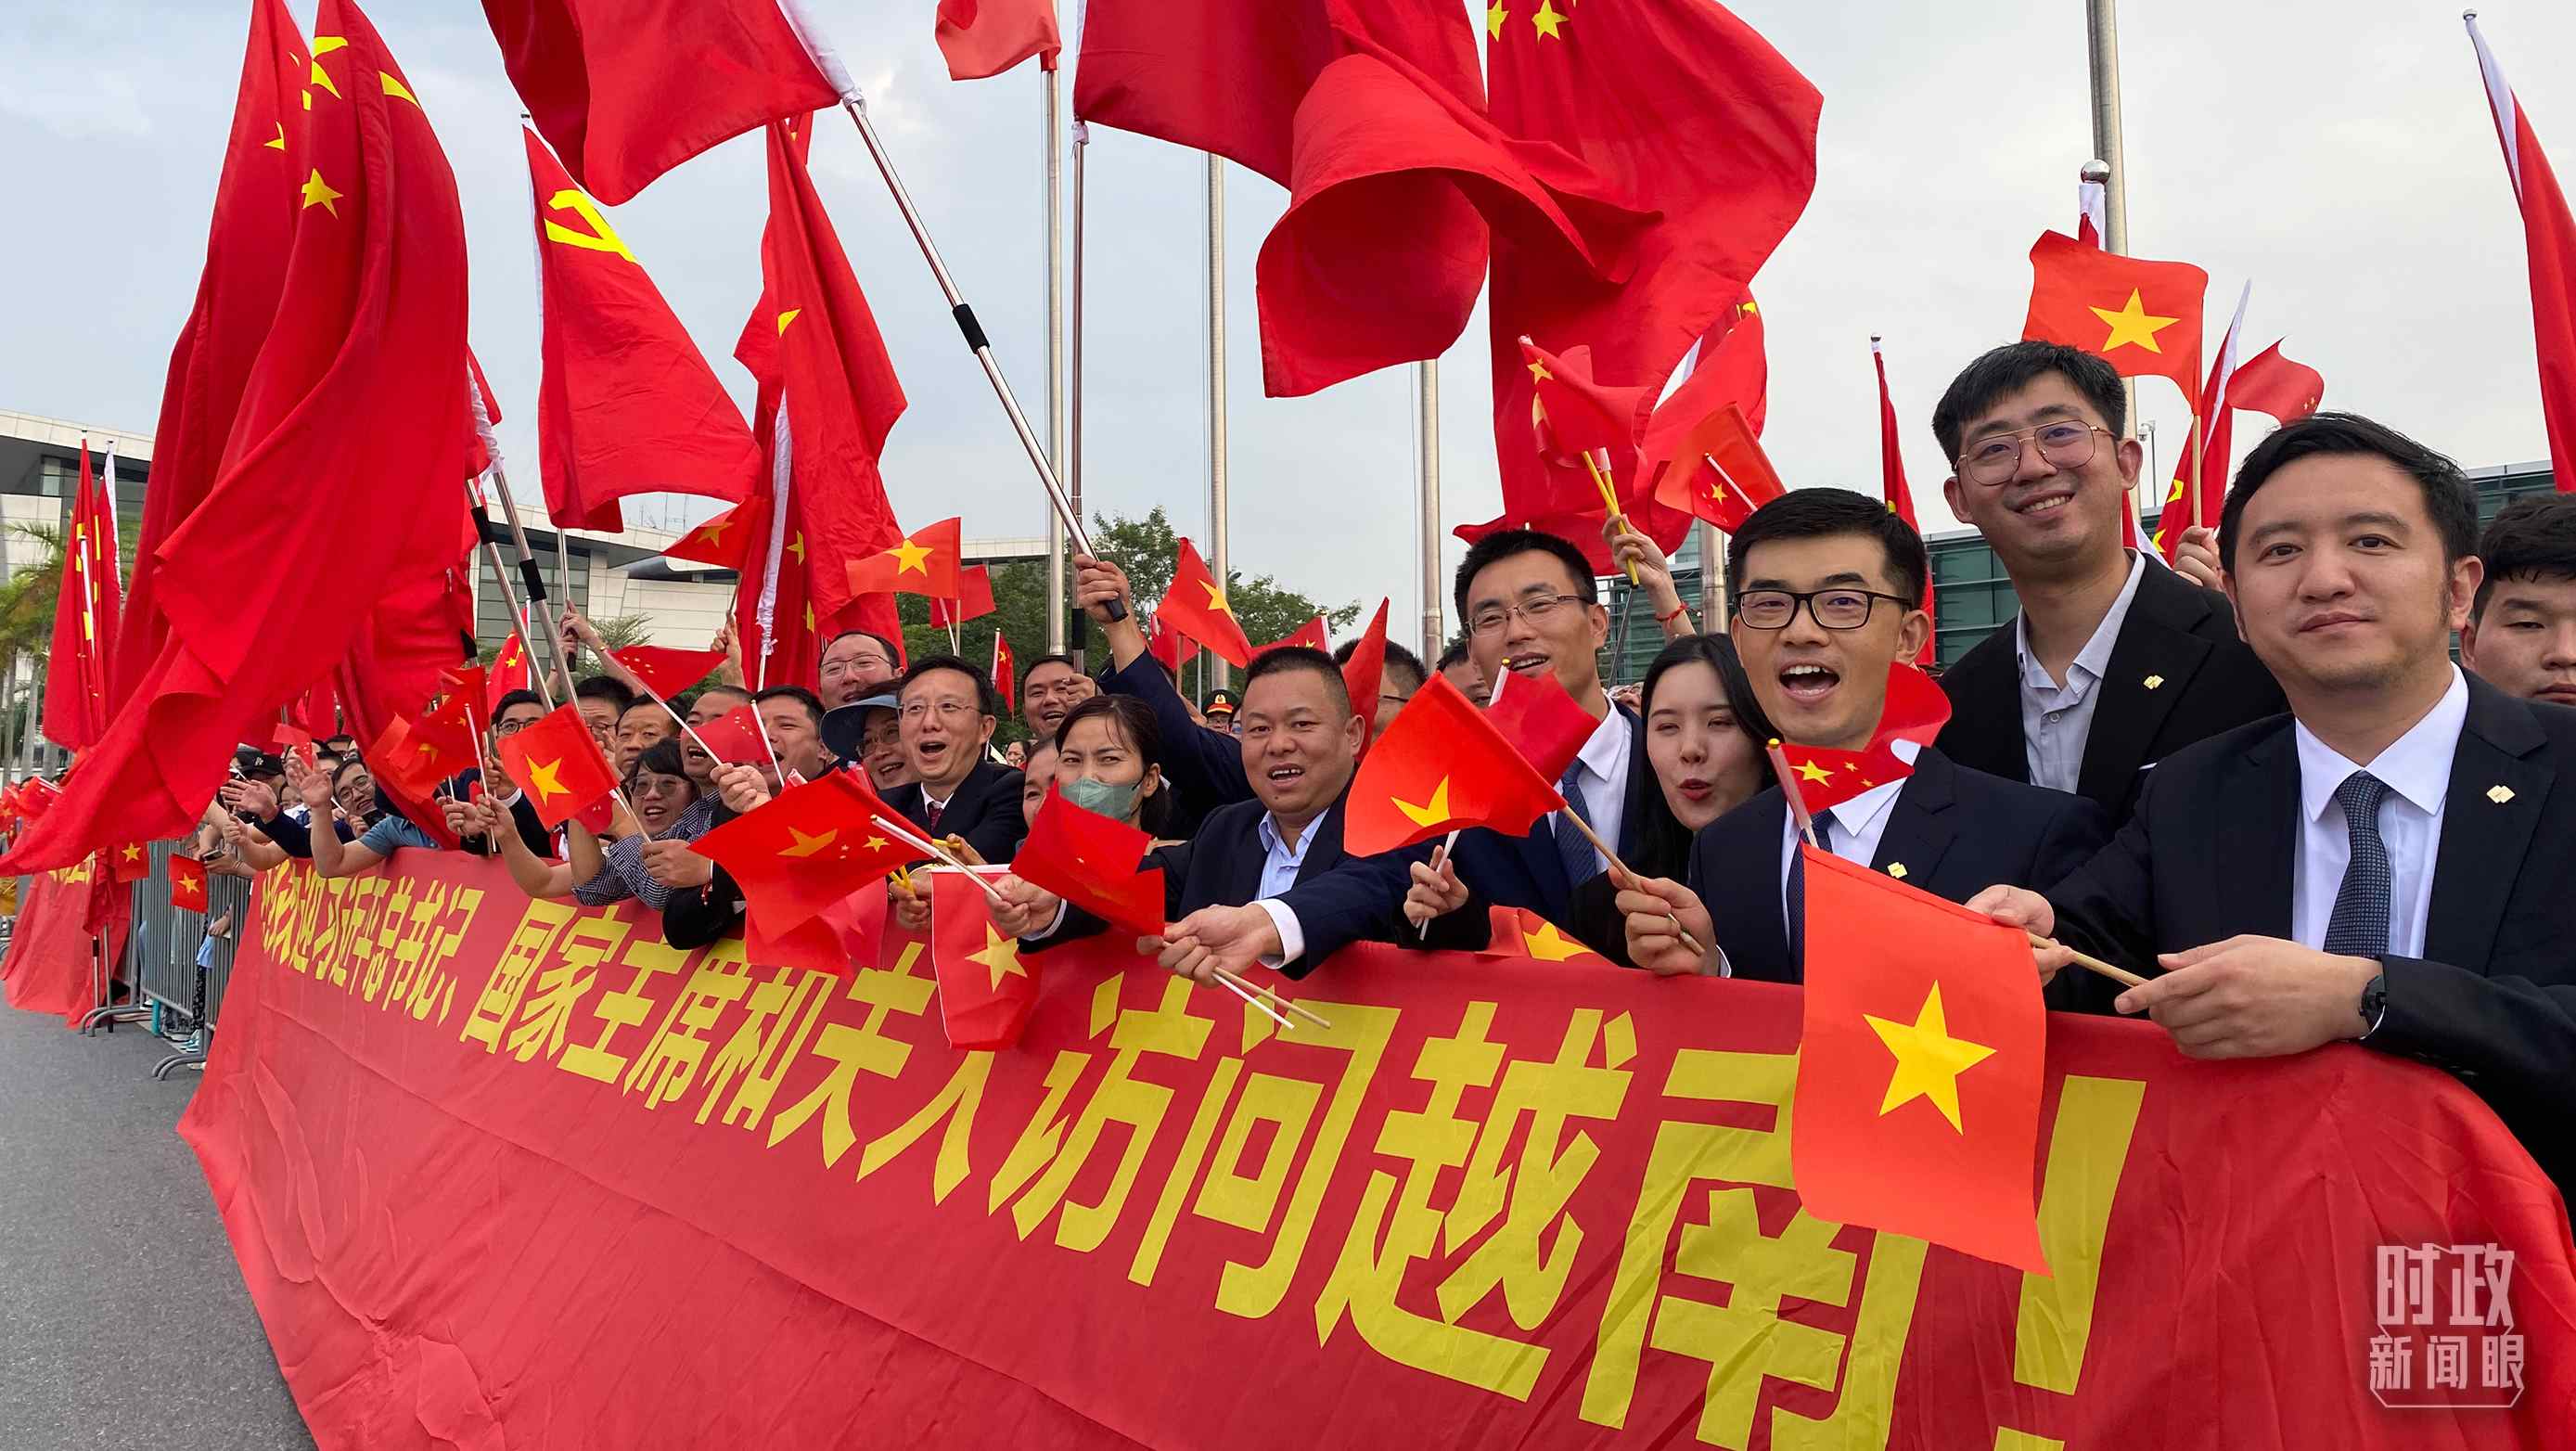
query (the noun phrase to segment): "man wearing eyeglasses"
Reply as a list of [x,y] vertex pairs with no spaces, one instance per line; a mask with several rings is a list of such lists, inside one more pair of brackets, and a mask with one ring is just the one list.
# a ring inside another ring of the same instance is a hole
[[1955,711],[1937,745],[1959,765],[2088,797],[2124,822],[2154,764],[2185,745],[2287,709],[2281,689],[2240,636],[2228,601],[2123,545],[2126,492],[2139,476],[2141,446],[2124,436],[2126,395],[2112,367],[2098,356],[2050,342],[2019,342],[1987,352],[1956,378],[1934,412],[1933,427],[1953,468],[1944,495],[1953,512],[1979,530],[2010,576],[2021,614],[1987,636],[1941,678]]
[[891,685],[897,676],[896,653],[890,641],[864,630],[848,630],[834,637],[826,646],[818,665],[819,695],[829,709],[850,705]]
[[[1882,721],[1891,666],[1916,657],[1933,627],[1921,605],[1928,562],[1920,535],[1876,498],[1840,489],[1803,487],[1763,506],[1731,537],[1727,576],[1736,583],[1730,629],[1757,702],[1785,740],[1849,753],[1868,750]],[[1897,755],[1911,754],[1911,772],[1813,814],[1820,848],[1955,902],[1985,889],[1981,878],[2001,864],[2053,883],[2080,868],[2109,835],[2102,810],[2088,801],[1958,766],[1938,750],[1897,742]],[[1795,822],[1776,786],[1722,816],[1698,834],[1689,858],[1688,885],[1655,878],[1618,894],[1632,962],[1664,974],[1719,971],[1764,981],[1803,982],[1804,875]],[[1705,959],[1677,936],[1677,923],[1715,951]]]
[[897,692],[899,735],[917,779],[887,795],[886,801],[933,838],[962,837],[987,863],[1006,863],[1024,830],[1020,801],[1021,773],[988,758],[985,747],[996,727],[997,698],[985,671],[958,657],[942,655],[917,660],[904,675]]

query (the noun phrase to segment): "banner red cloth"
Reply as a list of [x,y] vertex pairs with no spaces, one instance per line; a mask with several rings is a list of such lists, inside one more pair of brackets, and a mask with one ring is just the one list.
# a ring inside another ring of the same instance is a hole
[[[262,878],[208,1067],[183,1123],[297,1402],[322,1448],[947,1445],[1312,1447],[1562,1445],[2459,1448],[2554,1444],[2576,1411],[2576,1283],[2562,1202],[2474,1094],[2436,1070],[2345,1045],[2277,1062],[2194,1063],[2145,1023],[2051,1017],[2037,1169],[2047,1280],[1801,1213],[1790,1180],[1788,1117],[1801,999],[1796,987],[1359,946],[1287,989],[1333,1024],[1280,1033],[1234,998],[1175,980],[1100,941],[1053,951],[1020,1047],[985,1055],[946,1047],[925,950],[898,932],[846,979],[744,962],[740,944],[671,952],[649,912],[528,901],[482,859],[404,855],[412,870],[322,883],[298,866]],[[2381,1410],[2367,1387],[2381,1245],[2504,1247],[2526,1386],[2513,1410]]]
[[[0,957],[0,988],[10,1006],[25,1011],[60,1014],[73,1027],[97,1005],[91,956],[94,937],[87,924],[93,898],[113,890],[89,860],[67,868],[28,876],[5,957]],[[131,917],[117,912],[104,923],[110,962],[122,964]]]

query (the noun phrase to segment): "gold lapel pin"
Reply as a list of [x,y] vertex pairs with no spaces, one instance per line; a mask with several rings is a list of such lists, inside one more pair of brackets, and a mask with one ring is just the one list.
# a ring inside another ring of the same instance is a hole
[[2164,677],[2160,674],[2150,674],[2143,682],[2146,689],[2152,691],[2160,688],[2164,681]]
[[1906,867],[1900,862],[1891,862],[1886,870],[1892,879],[1902,880],[1908,875]]
[[2491,787],[2486,794],[2491,801],[2500,805],[2509,803],[2515,796],[2515,792],[2510,788],[2501,784],[2497,784]]

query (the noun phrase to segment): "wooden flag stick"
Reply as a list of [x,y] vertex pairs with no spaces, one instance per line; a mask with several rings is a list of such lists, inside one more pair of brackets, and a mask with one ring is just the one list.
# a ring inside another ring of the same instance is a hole
[[[2144,986],[2148,979],[2083,953],[2068,949],[2074,965],[2082,967],[2101,976],[2130,987]],[[2030,945],[2036,948],[2063,946],[2053,940],[2034,933],[2026,933]]]
[[[1617,523],[1621,532],[1635,532],[1616,500],[1615,491],[1607,472],[1589,450],[1582,455],[1585,466],[1603,499],[1610,518]],[[1639,580],[1636,565],[1631,561],[1625,572],[1632,587],[1638,586]]]
[[1216,969],[1213,974],[1214,980],[1255,1009],[1274,1020],[1284,1030],[1293,1030],[1293,1023],[1254,993],[1244,980],[1223,969]]
[[994,885],[936,842],[914,834],[881,816],[872,814],[871,821],[880,829],[886,831],[905,844],[926,853],[942,863],[963,873],[981,889],[993,903],[1007,905],[1007,901]]
[[[1641,876],[1630,868],[1580,815],[1567,808],[1562,813],[1565,819],[1571,822],[1592,846],[1602,854],[1611,869],[1632,881],[1642,881]],[[1667,913],[1668,919],[1672,924],[1679,939],[1687,950],[1705,956],[1705,950],[1679,921],[1677,914]]]
[[1329,1029],[1332,1025],[1329,1021],[1296,1002],[1285,997],[1266,985],[1244,978],[1225,969],[1216,969],[1218,975],[1240,982],[1276,1005],[1310,1020],[1318,1026]]
[[1805,804],[1794,773],[1789,765],[1780,739],[1774,736],[1766,744],[1766,753],[1776,778],[1782,789],[1792,818],[1800,835],[1808,846],[1818,846],[1813,818]]

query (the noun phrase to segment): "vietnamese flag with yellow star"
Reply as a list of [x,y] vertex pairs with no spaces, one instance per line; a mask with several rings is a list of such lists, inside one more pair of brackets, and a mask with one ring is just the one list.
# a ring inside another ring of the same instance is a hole
[[2037,1231],[2034,1183],[2046,1040],[2045,1013],[2026,934],[1813,847],[1801,847],[1806,874],[1804,1025],[1790,1127],[1793,1179],[1805,1211],[1820,1219],[1904,1234],[2032,1273],[2049,1274]]
[[915,880],[929,884],[931,903],[930,957],[938,988],[941,1020],[950,1046],[962,1051],[1006,1050],[1016,1045],[1038,998],[1037,955],[1022,958],[1016,938],[1001,933],[992,923],[989,898],[968,872],[936,867],[917,874]]
[[2197,399],[2201,379],[2205,271],[2193,264],[2135,258],[2098,249],[2053,231],[2044,233],[2029,252],[2034,278],[2023,338],[2055,342],[2103,356],[2122,377],[2163,376],[2173,381],[2187,399]]
[[497,743],[497,754],[510,777],[520,788],[543,823],[551,830],[614,792],[618,779],[576,707],[566,704]]
[[900,826],[904,819],[851,772],[832,771],[815,780],[788,788],[769,802],[710,831],[691,844],[692,850],[722,866],[742,891],[749,911],[767,934],[785,934],[860,888],[919,858],[918,852],[874,822],[879,816]]
[[1344,848],[1351,856],[1368,856],[1403,848],[1458,829],[1481,826],[1509,836],[1526,836],[1538,818],[1565,805],[1562,798],[1508,739],[1455,687],[1436,675],[1417,692],[1373,746],[1353,778],[1346,801]]
[[208,873],[202,861],[173,852],[167,863],[170,888],[170,904],[174,907],[203,912],[208,904]]
[[851,594],[904,592],[940,599],[958,598],[962,543],[962,518],[951,518],[909,533],[880,552],[849,560],[845,571]]
[[129,883],[142,880],[150,874],[150,853],[143,844],[129,842],[110,848],[108,854],[111,880],[121,883]]
[[1152,842],[1150,833],[1121,821],[1071,804],[1051,785],[1011,863],[1013,873],[1083,910],[1139,936],[1159,936],[1166,926],[1164,873],[1160,867],[1139,870]]
[[1179,631],[1236,667],[1247,667],[1255,654],[1224,591],[1189,539],[1178,540],[1175,565],[1169,584],[1155,611],[1159,626]]
[[1609,959],[1586,944],[1566,935],[1560,928],[1531,909],[1495,906],[1488,909],[1490,932],[1489,944],[1477,955],[1552,963],[1569,962],[1587,966],[1613,966]]

